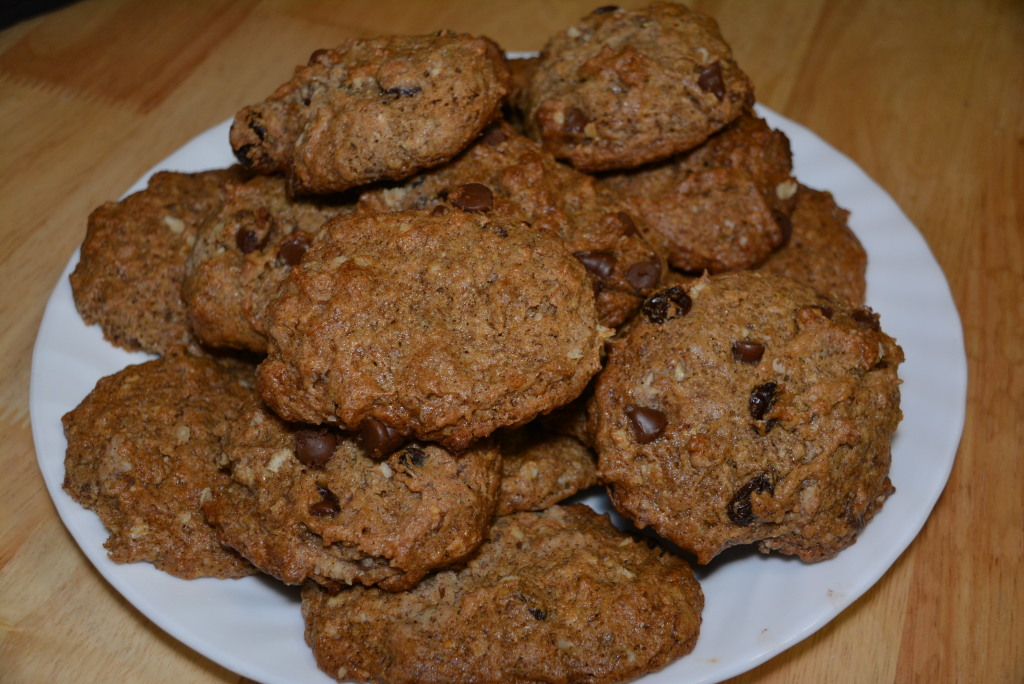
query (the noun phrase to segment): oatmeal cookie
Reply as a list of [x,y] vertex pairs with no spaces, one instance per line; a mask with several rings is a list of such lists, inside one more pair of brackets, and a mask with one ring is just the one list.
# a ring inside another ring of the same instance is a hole
[[489,39],[443,31],[427,36],[393,36],[362,40],[347,40],[335,48],[314,51],[307,66],[297,68],[293,78],[260,103],[242,109],[235,117],[229,137],[240,163],[262,173],[285,172],[295,194],[339,192],[374,180],[403,178],[451,158],[480,133],[484,126],[500,114],[501,105],[508,90],[509,75],[502,53]]
[[335,678],[395,682],[610,682],[627,680],[662,667],[693,649],[700,629],[703,594],[686,561],[615,530],[608,519],[583,506],[558,506],[540,513],[525,512],[497,518],[486,541],[464,568],[432,574],[406,594],[385,593],[373,588],[354,587],[332,595],[313,585],[304,586],[302,607],[307,639],[321,669]]
[[693,148],[740,115],[744,106],[753,103],[753,86],[734,61],[714,19],[676,3],[657,2],[636,11],[603,6],[552,38],[545,46],[524,98],[526,104],[523,116],[528,132],[560,159],[566,159],[578,169],[589,172],[631,168],[667,158]]
[[597,484],[596,469],[596,457],[593,451],[573,437],[549,431],[536,421],[520,428],[498,432],[497,440],[502,456],[502,475],[497,515],[504,515],[519,511],[544,510],[582,490]]
[[830,558],[852,542],[894,489],[889,481],[890,441],[900,419],[898,366],[904,358],[900,346],[880,329],[878,316],[866,308],[850,308],[819,296],[811,287],[786,278],[747,271],[703,278],[688,288],[669,288],[649,298],[627,334],[613,344],[590,406],[590,421],[599,458],[599,473],[616,508],[642,528],[647,526],[707,562],[728,546],[757,542],[762,551],[775,550],[811,561]]
[[628,212],[626,203],[613,193],[600,187],[593,178],[556,161],[537,144],[518,133],[506,122],[498,122],[488,128],[474,144],[450,163],[419,175],[400,185],[378,187],[364,192],[360,198],[360,206],[369,210],[386,211],[433,207],[442,204],[458,206],[468,201],[460,187],[466,185],[486,187],[477,191],[492,215],[520,219],[559,236],[588,271],[596,291],[601,325],[616,327],[633,314],[646,295],[657,289],[667,269],[662,255],[644,240],[645,225]]
[[800,185],[795,196],[796,204],[791,218],[792,234],[786,244],[771,254],[759,268],[763,272],[787,276],[810,285],[823,295],[858,306],[865,303],[867,255],[862,245],[847,223],[849,212],[837,205],[831,193],[819,191]]
[[232,480],[214,489],[202,508],[223,543],[237,550],[263,571],[290,585],[311,579],[333,589],[351,583],[374,584],[395,592],[411,587],[430,570],[457,562],[475,549],[483,539],[495,511],[501,470],[500,453],[485,441],[457,456],[435,445],[409,445],[380,462],[371,456],[367,444],[332,430],[287,424],[255,401],[232,426],[225,449]]
[[783,133],[772,129],[752,111],[747,112],[695,149],[659,164],[603,177],[601,183],[626,200],[632,209],[656,235],[650,240],[664,250],[671,266],[684,271],[709,271],[713,273],[745,269],[760,263],[788,237],[797,184],[792,176],[790,143]]
[[219,470],[223,433],[237,418],[239,409],[255,396],[252,366],[191,356],[178,349],[171,349],[165,357],[130,367],[102,379],[80,405],[63,417],[67,446],[63,488],[76,502],[97,513],[110,534],[105,546],[111,559],[119,563],[145,561],[170,574],[187,579],[204,576],[237,577],[255,573],[256,569],[232,551],[222,546],[200,512],[201,501],[218,482],[227,482],[228,476]]
[[351,211],[353,206],[338,200],[293,200],[287,195],[284,178],[277,176],[259,176],[240,182],[229,182],[224,189],[224,201],[219,210],[211,213],[201,225],[186,263],[185,275],[181,290],[193,332],[204,344],[214,347],[243,349],[261,353],[266,351],[266,308],[291,268],[298,263],[325,221],[333,215]]
[[108,202],[93,211],[89,217],[86,237],[81,247],[80,260],[70,278],[76,307],[86,324],[99,324],[107,341],[126,349],[162,353],[172,346],[193,343],[186,310],[180,294],[187,259],[200,225],[206,216],[216,211],[223,201],[222,190],[229,181],[243,178],[245,174],[237,166],[230,169],[195,173],[157,172],[149,181],[148,187],[117,202]]
[[467,210],[413,211],[384,214],[359,213],[332,218],[300,264],[293,268],[270,309],[268,358],[258,368],[259,392],[283,419],[314,424],[329,423],[354,431],[368,430],[368,420],[382,429],[460,449],[500,427],[515,427],[576,398],[599,368],[599,355],[609,331],[598,325],[593,293],[584,268],[555,235],[466,206]]

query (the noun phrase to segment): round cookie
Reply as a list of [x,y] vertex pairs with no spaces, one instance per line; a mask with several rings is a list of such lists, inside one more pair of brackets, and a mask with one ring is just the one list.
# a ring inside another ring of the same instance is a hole
[[332,218],[300,264],[294,267],[270,308],[269,354],[258,370],[259,390],[269,405],[284,419],[312,424],[329,423],[354,431],[378,429],[436,442],[457,450],[501,427],[514,427],[575,398],[599,368],[603,341],[610,331],[598,325],[592,289],[584,269],[554,234],[488,215],[486,211],[445,209],[442,213],[415,211],[381,214],[360,213]]
[[244,349],[260,353],[266,352],[266,309],[291,267],[299,261],[327,219],[336,214],[353,211],[354,206],[340,201],[291,200],[287,194],[285,180],[279,176],[258,176],[244,181],[227,183],[224,189],[224,201],[219,210],[210,214],[200,227],[187,261],[181,292],[188,311],[189,322],[196,337],[211,347]]
[[222,542],[237,550],[261,570],[288,584],[300,584],[309,578],[331,588],[358,582],[397,591],[411,587],[429,571],[461,560],[481,543],[495,511],[502,463],[498,450],[484,441],[457,456],[435,445],[409,445],[382,461],[375,460],[357,440],[323,428],[289,425],[270,413],[262,404],[254,402],[234,424],[226,440],[231,481],[215,489],[202,508]]
[[633,212],[642,219],[655,235],[649,239],[664,251],[671,266],[684,271],[716,273],[750,268],[762,261],[788,238],[797,183],[791,176],[791,154],[788,140],[784,134],[771,128],[752,111],[747,110],[736,120],[695,149],[659,164],[603,177],[600,183],[625,199]]
[[862,245],[847,223],[849,212],[838,206],[830,193],[819,191],[800,185],[795,195],[795,207],[791,216],[792,232],[788,242],[770,255],[759,268],[762,272],[787,276],[808,284],[827,297],[859,306],[865,303],[867,255]]
[[252,366],[191,356],[172,348],[165,357],[127,368],[101,380],[80,405],[63,417],[67,446],[63,489],[80,504],[97,513],[110,534],[104,545],[111,559],[119,563],[146,561],[175,576],[188,579],[205,576],[226,578],[244,576],[257,572],[248,562],[220,544],[212,529],[205,521],[199,506],[212,488],[229,477],[219,469],[223,434],[236,418],[241,407],[254,397]]
[[573,437],[549,431],[535,421],[521,428],[499,431],[496,438],[502,455],[502,475],[497,514],[504,515],[519,511],[544,510],[582,490],[597,484],[596,469],[596,457],[592,450]]
[[637,11],[603,6],[552,38],[545,46],[524,98],[526,109],[523,116],[528,132],[560,159],[566,159],[578,169],[589,172],[631,168],[667,158],[690,149],[739,116],[744,106],[753,102],[752,83],[738,67],[713,18],[678,4],[658,1]]
[[644,240],[645,226],[626,211],[627,205],[614,194],[600,187],[593,178],[557,161],[536,143],[518,133],[506,122],[498,122],[488,128],[474,144],[452,161],[415,177],[400,185],[374,188],[361,194],[360,206],[368,210],[387,211],[428,208],[461,200],[461,185],[484,185],[490,193],[488,212],[492,215],[519,219],[560,236],[570,250],[584,265],[593,281],[601,325],[617,327],[633,314],[646,296],[658,288],[667,269],[663,256]]
[[465,568],[432,574],[407,593],[391,594],[371,588],[354,587],[332,595],[310,584],[303,588],[303,609],[307,639],[322,670],[339,680],[406,682],[603,682],[624,681],[662,667],[693,649],[700,629],[703,594],[685,561],[616,530],[607,519],[584,506],[555,507],[540,513],[525,512],[497,518],[486,541]]
[[823,298],[806,285],[781,277],[751,271],[702,278],[686,289],[673,287],[649,298],[627,333],[612,345],[589,408],[601,477],[616,508],[642,528],[649,526],[706,563],[726,547],[757,542],[762,551],[777,550],[810,561],[830,558],[851,543],[893,490],[889,479],[890,441],[900,419],[898,366],[904,358],[899,345],[879,329],[878,317],[866,308],[851,309]]
[[86,237],[81,247],[80,260],[70,278],[75,305],[86,324],[99,324],[107,341],[126,349],[163,353],[172,346],[194,344],[185,306],[180,293],[187,259],[200,225],[207,216],[217,210],[223,201],[222,189],[229,181],[242,179],[244,174],[239,167],[189,174],[160,171],[151,177],[147,188],[116,202],[108,202],[94,210],[89,217]]
[[480,133],[484,126],[499,115],[510,77],[501,52],[489,39],[442,31],[428,36],[392,36],[363,40],[348,40],[333,49],[316,50],[305,67],[297,68],[294,77],[261,103],[244,108],[236,116],[230,132],[231,145],[241,163],[262,173],[285,172],[294,194],[338,192],[373,181],[402,178],[451,158]]

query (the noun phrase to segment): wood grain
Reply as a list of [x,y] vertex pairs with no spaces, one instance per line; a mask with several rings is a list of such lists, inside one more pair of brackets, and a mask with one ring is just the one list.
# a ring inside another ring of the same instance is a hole
[[[852,158],[889,191],[922,232],[946,273],[965,328],[970,378],[966,427],[950,482],[922,533],[881,581],[828,626],[734,682],[1023,682],[1024,486],[1024,225],[1024,4],[1013,0],[812,2],[808,0],[703,0],[693,4],[716,16],[763,103],[807,126]],[[79,3],[0,31],[0,424],[0,681],[13,683],[122,681],[223,683],[244,681],[165,635],[112,590],[88,563],[58,519],[36,466],[27,408],[31,350],[46,300],[68,258],[81,240],[90,209],[121,194],[147,169],[188,140],[276,86],[313,50],[347,36],[427,32],[444,27],[486,34],[508,49],[538,50],[548,36],[600,2],[390,0],[235,2],[93,0]]]

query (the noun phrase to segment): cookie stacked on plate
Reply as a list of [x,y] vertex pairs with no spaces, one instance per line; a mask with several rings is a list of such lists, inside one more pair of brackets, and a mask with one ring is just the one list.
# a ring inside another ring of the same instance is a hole
[[[237,113],[229,139],[240,164],[229,169],[154,175],[147,189],[94,211],[71,284],[79,311],[115,344],[160,355],[105,379],[64,421],[68,444],[64,490],[104,520],[112,559],[148,562],[179,577],[235,577],[261,572],[302,588],[306,635],[321,667],[332,677],[395,681],[620,681],[651,672],[694,648],[704,599],[681,548],[705,564],[730,545],[751,544],[817,562],[846,548],[889,496],[889,443],[900,417],[897,369],[903,354],[864,302],[864,252],[829,194],[804,187],[793,177],[788,141],[755,113],[753,90],[711,18],[670,2],[631,11],[603,6],[551,39],[538,59],[510,60],[488,39],[450,32],[356,40],[319,51],[270,97]],[[643,544],[585,507],[559,502],[599,484],[622,515],[653,531]]]

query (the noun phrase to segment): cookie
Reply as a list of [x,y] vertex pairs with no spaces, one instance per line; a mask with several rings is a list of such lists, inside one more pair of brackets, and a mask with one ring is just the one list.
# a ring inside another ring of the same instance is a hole
[[262,173],[285,172],[295,194],[336,192],[377,180],[402,178],[451,158],[480,133],[484,126],[498,116],[510,79],[501,51],[488,39],[442,31],[428,36],[393,36],[362,40],[348,40],[333,49],[316,50],[305,67],[297,68],[294,77],[262,102],[242,109],[236,116],[230,131],[231,146],[241,163]]
[[210,347],[242,349],[262,353],[266,351],[266,308],[293,265],[298,263],[324,222],[333,215],[351,211],[354,206],[339,200],[292,200],[287,193],[285,180],[279,176],[259,176],[246,180],[227,183],[223,190],[224,200],[218,211],[212,212],[201,225],[186,263],[185,275],[181,289],[193,334]]
[[598,325],[592,287],[582,264],[570,254],[558,237],[519,222],[490,216],[485,207],[471,207],[466,210],[414,211],[383,214],[360,213],[332,218],[299,265],[294,266],[269,310],[269,354],[258,370],[259,391],[274,411],[287,420],[312,424],[329,423],[352,431],[382,431],[440,443],[456,451],[502,427],[516,427],[577,397],[600,366],[599,354],[609,331]]
[[752,111],[747,112],[695,149],[662,163],[627,172],[608,174],[601,183],[627,200],[631,208],[657,236],[650,239],[663,250],[672,266],[684,271],[719,273],[749,268],[761,262],[787,239],[797,184],[792,177],[791,153],[788,140],[782,132],[772,129]]
[[76,307],[86,324],[99,324],[107,341],[126,349],[162,353],[172,346],[194,344],[185,307],[180,294],[187,259],[201,222],[223,202],[222,189],[228,181],[243,178],[245,173],[235,168],[188,174],[158,171],[149,181],[148,187],[117,202],[108,202],[94,210],[89,217],[86,237],[81,247],[80,260],[70,278]]
[[584,489],[596,485],[596,457],[592,450],[575,438],[548,430],[535,422],[517,429],[500,431],[496,437],[502,456],[502,475],[497,514],[504,515],[519,511],[544,510]]
[[759,268],[762,272],[787,276],[808,284],[825,296],[857,306],[865,303],[867,255],[859,240],[848,225],[849,212],[838,206],[830,193],[816,190],[800,185],[795,195],[795,207],[791,216],[792,229],[791,236],[784,246],[772,253]]
[[149,562],[165,572],[187,579],[199,577],[238,577],[255,573],[255,567],[219,543],[212,528],[205,522],[199,505],[213,487],[229,478],[220,470],[223,433],[237,419],[239,408],[254,397],[252,365],[194,357],[174,348],[166,356],[124,369],[99,381],[91,393],[63,419],[67,445],[63,489],[79,504],[96,512],[110,534],[104,545],[111,559],[118,563]]
[[601,324],[610,327],[618,326],[632,315],[646,296],[657,289],[667,268],[660,253],[649,245],[643,236],[645,227],[628,212],[626,204],[612,193],[600,188],[593,178],[556,161],[537,144],[518,133],[506,122],[498,122],[487,129],[477,142],[451,162],[419,175],[400,185],[379,187],[365,192],[360,196],[360,206],[369,210],[386,211],[431,207],[445,203],[457,205],[465,200],[458,188],[465,185],[485,185],[490,214],[519,219],[560,236],[590,274],[596,293]]
[[897,369],[903,358],[901,347],[880,329],[878,316],[867,308],[851,308],[821,297],[810,287],[786,278],[747,271],[700,279],[688,288],[670,288],[649,298],[627,334],[613,343],[589,408],[600,473],[615,507],[641,527],[650,527],[706,563],[730,545],[757,543],[762,551],[776,550],[811,562],[829,558],[851,544],[894,489],[888,478],[891,438],[901,418]]
[[487,539],[465,568],[432,574],[407,593],[397,594],[357,586],[333,595],[312,585],[304,586],[302,607],[307,639],[321,669],[339,680],[406,682],[621,682],[662,667],[693,649],[700,629],[703,595],[686,561],[618,532],[607,519],[584,506],[565,506],[538,513],[525,512],[497,518]]
[[630,168],[665,159],[693,148],[740,115],[744,106],[753,103],[753,86],[734,60],[713,18],[676,3],[657,2],[636,11],[603,6],[547,41],[526,93],[524,119],[528,132],[560,159],[566,159],[580,170],[591,172]]
[[232,481],[215,489],[202,508],[207,518],[216,528],[220,541],[236,549],[261,570],[290,585],[310,579],[332,588],[354,583],[375,584],[395,592],[412,586],[432,569],[448,565],[470,554],[484,538],[496,507],[502,460],[496,448],[484,441],[458,456],[434,445],[410,445],[379,462],[354,438],[334,431],[287,424],[255,401],[232,426],[225,449]]

